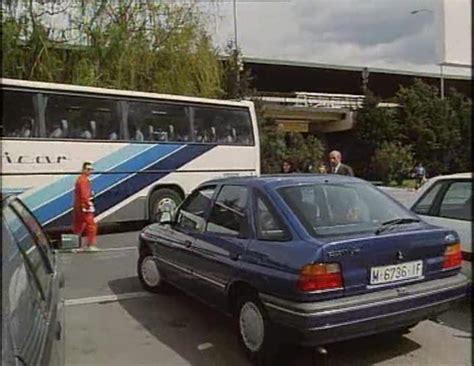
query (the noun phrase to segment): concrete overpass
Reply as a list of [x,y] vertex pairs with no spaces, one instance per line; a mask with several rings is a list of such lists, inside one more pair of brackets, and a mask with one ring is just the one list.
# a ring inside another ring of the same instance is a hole
[[[364,98],[363,93],[363,86],[367,87],[384,101],[378,107],[397,107],[389,101],[396,93],[401,86],[411,86],[417,78],[431,85],[439,87],[440,83],[440,74],[420,73],[372,68],[366,69],[365,81],[363,77],[363,67],[357,67],[287,61],[272,60],[243,57],[244,70],[249,70],[251,77],[251,87],[257,91],[256,99],[263,101],[264,114],[275,119],[284,131],[290,131],[308,133],[324,133],[346,131],[352,129],[355,123],[357,110],[362,104]],[[454,75],[444,75],[445,91],[453,88],[472,99],[471,79],[467,77]]]

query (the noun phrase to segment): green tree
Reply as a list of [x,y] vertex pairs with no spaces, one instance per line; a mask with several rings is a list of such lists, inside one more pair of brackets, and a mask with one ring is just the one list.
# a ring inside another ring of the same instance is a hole
[[416,159],[424,164],[428,172],[443,174],[452,171],[456,152],[453,146],[459,146],[461,139],[459,126],[454,122],[457,113],[450,104],[450,98],[441,99],[437,88],[429,85],[417,79],[412,86],[407,88],[401,87],[396,96],[398,103],[403,106],[397,114],[397,121],[402,132],[399,140],[406,144],[412,144]]
[[377,148],[372,159],[377,175],[385,185],[389,185],[393,181],[397,182],[398,185],[402,185],[403,179],[407,177],[413,168],[414,162],[412,148],[410,145],[404,145],[396,141],[394,142],[383,142],[380,148]]
[[[3,77],[106,87],[210,97],[222,96],[222,68],[216,50],[207,34],[203,16],[195,2],[144,1],[124,0],[119,2],[107,1],[72,1],[46,2],[35,0],[7,1],[2,4]],[[56,16],[68,26],[58,32],[49,27],[48,20]]]
[[357,122],[354,134],[358,143],[351,155],[368,161],[362,174],[367,177],[381,167],[375,167],[375,160],[369,158],[387,142],[394,142],[398,141],[404,146],[412,146],[412,150],[415,161],[422,162],[430,175],[461,171],[471,171],[471,111],[472,101],[453,90],[448,93],[445,99],[440,98],[438,89],[419,80],[415,80],[414,84],[408,87],[400,87],[393,101],[400,106],[396,108],[384,108],[376,107],[380,99],[369,93],[363,106],[357,115]]
[[224,97],[228,99],[238,99],[251,97],[254,93],[254,91],[251,87],[251,83],[252,79],[250,73],[250,69],[244,70],[242,60],[242,51],[235,45],[233,40],[229,40],[224,50],[226,57],[223,63],[223,81]]
[[385,142],[396,140],[400,138],[400,129],[396,119],[397,110],[390,108],[379,108],[380,98],[376,97],[372,92],[368,91],[365,96],[365,99],[361,109],[356,113],[356,124],[353,137],[357,140],[351,152],[351,159],[357,162],[367,162],[364,164],[357,164],[362,166],[362,171],[357,173],[368,178],[373,172],[373,167],[370,163],[370,157],[374,155],[376,149],[380,147]]
[[309,164],[319,164],[323,159],[325,147],[321,141],[313,136],[304,137],[301,133],[286,133],[280,130],[273,119],[264,117],[263,109],[263,105],[257,100],[255,104],[260,134],[260,143],[261,169],[262,173],[280,173],[283,160],[290,160],[296,169],[303,172]]

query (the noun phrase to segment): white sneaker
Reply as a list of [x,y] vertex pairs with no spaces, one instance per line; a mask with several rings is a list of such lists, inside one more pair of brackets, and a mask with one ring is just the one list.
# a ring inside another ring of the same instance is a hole
[[87,249],[88,248],[81,247],[80,248],[74,249],[73,248],[72,253],[84,253]]
[[99,252],[102,250],[100,249],[95,246],[89,246],[87,249],[88,252]]

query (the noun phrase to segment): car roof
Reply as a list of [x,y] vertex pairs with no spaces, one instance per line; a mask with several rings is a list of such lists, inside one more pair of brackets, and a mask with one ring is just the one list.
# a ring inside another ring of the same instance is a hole
[[436,176],[432,178],[433,180],[448,179],[461,179],[472,178],[472,173],[470,172],[464,172],[462,173],[458,173],[446,175],[442,175]]
[[322,183],[346,183],[367,182],[361,179],[353,177],[333,174],[278,174],[276,175],[246,176],[244,177],[230,177],[211,180],[204,183],[201,185],[226,184],[234,184],[254,186],[268,186],[275,187],[301,184]]

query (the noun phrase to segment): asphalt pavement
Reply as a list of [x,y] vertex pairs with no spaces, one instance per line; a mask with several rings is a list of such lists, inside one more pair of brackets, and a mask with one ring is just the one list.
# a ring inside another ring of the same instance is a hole
[[[66,302],[66,353],[67,365],[89,366],[100,365],[170,365],[220,366],[249,365],[238,346],[235,330],[229,318],[209,308],[178,290],[172,289],[167,294],[150,294],[143,291],[136,276],[137,248],[138,232],[106,235],[99,237],[99,245],[104,251],[99,253],[61,254],[61,260],[66,280],[65,294]],[[327,365],[470,365],[472,333],[469,303],[465,302],[456,308],[440,317],[440,322],[424,321],[414,328],[411,333],[401,337],[381,335],[338,343],[327,347],[329,354],[325,361]],[[313,365],[313,352],[309,348],[287,347],[279,352],[277,365]]]

